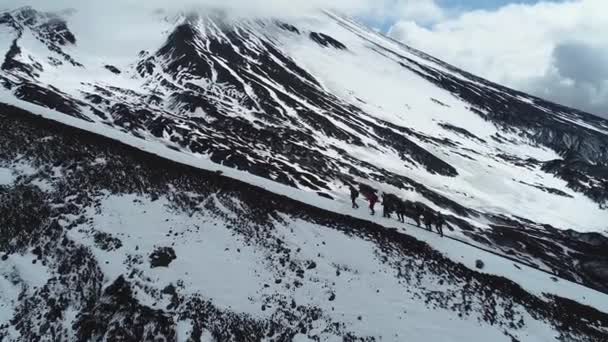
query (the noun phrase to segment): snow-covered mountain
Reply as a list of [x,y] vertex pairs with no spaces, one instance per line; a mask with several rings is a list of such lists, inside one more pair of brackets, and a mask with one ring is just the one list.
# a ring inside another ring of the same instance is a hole
[[[78,12],[48,13],[25,7],[0,14],[0,119],[2,126],[0,162],[0,339],[12,340],[347,340],[402,340],[608,341],[608,121],[491,83],[385,37],[344,16],[327,11],[288,18],[234,18],[217,11],[179,16],[143,15],[152,27],[119,48],[102,44],[130,27],[108,28],[105,37],[78,24]],[[442,212],[448,222],[445,239],[412,226],[351,209],[347,184],[362,184]]]

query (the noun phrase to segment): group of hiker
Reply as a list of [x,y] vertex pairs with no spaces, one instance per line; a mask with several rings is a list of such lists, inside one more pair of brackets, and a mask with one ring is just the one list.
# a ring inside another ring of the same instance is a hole
[[[443,237],[443,226],[446,222],[442,214],[422,205],[421,203],[404,200],[393,194],[387,193],[382,193],[383,217],[390,218],[392,213],[396,213],[397,218],[400,222],[405,223],[405,217],[411,218],[420,228],[422,222],[427,230],[432,231],[432,225],[434,225],[438,233]],[[375,205],[379,202],[379,198],[375,191],[370,187],[362,185],[358,189],[352,185],[349,185],[351,199],[353,208],[358,210],[359,206],[356,201],[361,193],[369,203],[369,207],[371,215],[375,215]]]

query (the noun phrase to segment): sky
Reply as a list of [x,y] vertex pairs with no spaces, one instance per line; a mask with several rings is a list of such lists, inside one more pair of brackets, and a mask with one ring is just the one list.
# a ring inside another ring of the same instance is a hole
[[104,23],[119,20],[129,21],[126,11],[114,9],[151,9],[182,10],[208,6],[230,8],[229,13],[242,13],[246,15],[299,15],[302,11],[328,7],[353,15],[389,36],[465,70],[501,84],[566,105],[577,108],[608,118],[608,41],[605,37],[608,32],[608,0],[330,0],[132,0],[115,0],[93,1],[71,0],[0,0],[0,7],[13,8],[24,5],[32,5],[41,10],[54,10],[72,7],[89,12]]
[[402,2],[404,11],[380,22],[371,20],[372,24],[380,24],[379,28],[393,38],[482,77],[562,104],[577,108],[608,118],[608,21],[608,0],[521,1],[493,0],[418,0]]

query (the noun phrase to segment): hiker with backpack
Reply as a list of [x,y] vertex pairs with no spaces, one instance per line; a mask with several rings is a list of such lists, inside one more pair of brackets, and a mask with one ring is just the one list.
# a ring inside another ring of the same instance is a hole
[[441,237],[445,236],[443,234],[443,226],[446,222],[445,221],[445,217],[444,219],[443,215],[439,212],[438,211],[435,217],[435,226],[437,231],[440,235]]
[[391,212],[394,210],[392,201],[393,202],[389,194],[385,193],[384,192],[382,196],[383,212],[383,217],[387,218],[391,218]]
[[356,199],[357,199],[359,195],[359,191],[354,187],[351,185],[349,185],[350,193],[352,204],[352,208],[354,209],[358,209],[359,207],[357,203],[356,204]]
[[375,205],[378,201],[378,197],[374,192],[370,192],[366,194],[366,197],[369,202],[369,208],[371,212],[371,215],[375,215],[375,211],[374,207]]
[[407,209],[406,202],[400,199],[398,199],[396,205],[395,204],[395,209],[397,216],[399,222],[404,223],[405,223],[405,217],[407,214]]
[[434,221],[434,215],[431,209],[427,209],[424,213],[423,221],[425,226],[427,230],[432,231],[432,225]]

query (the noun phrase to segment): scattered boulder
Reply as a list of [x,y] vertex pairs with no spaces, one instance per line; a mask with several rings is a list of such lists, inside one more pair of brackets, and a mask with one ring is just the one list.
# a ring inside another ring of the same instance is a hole
[[176,259],[176,255],[174,250],[170,247],[159,247],[149,256],[151,268],[162,267],[168,267],[171,262]]
[[485,265],[483,261],[478,259],[475,264],[478,269],[483,269]]

